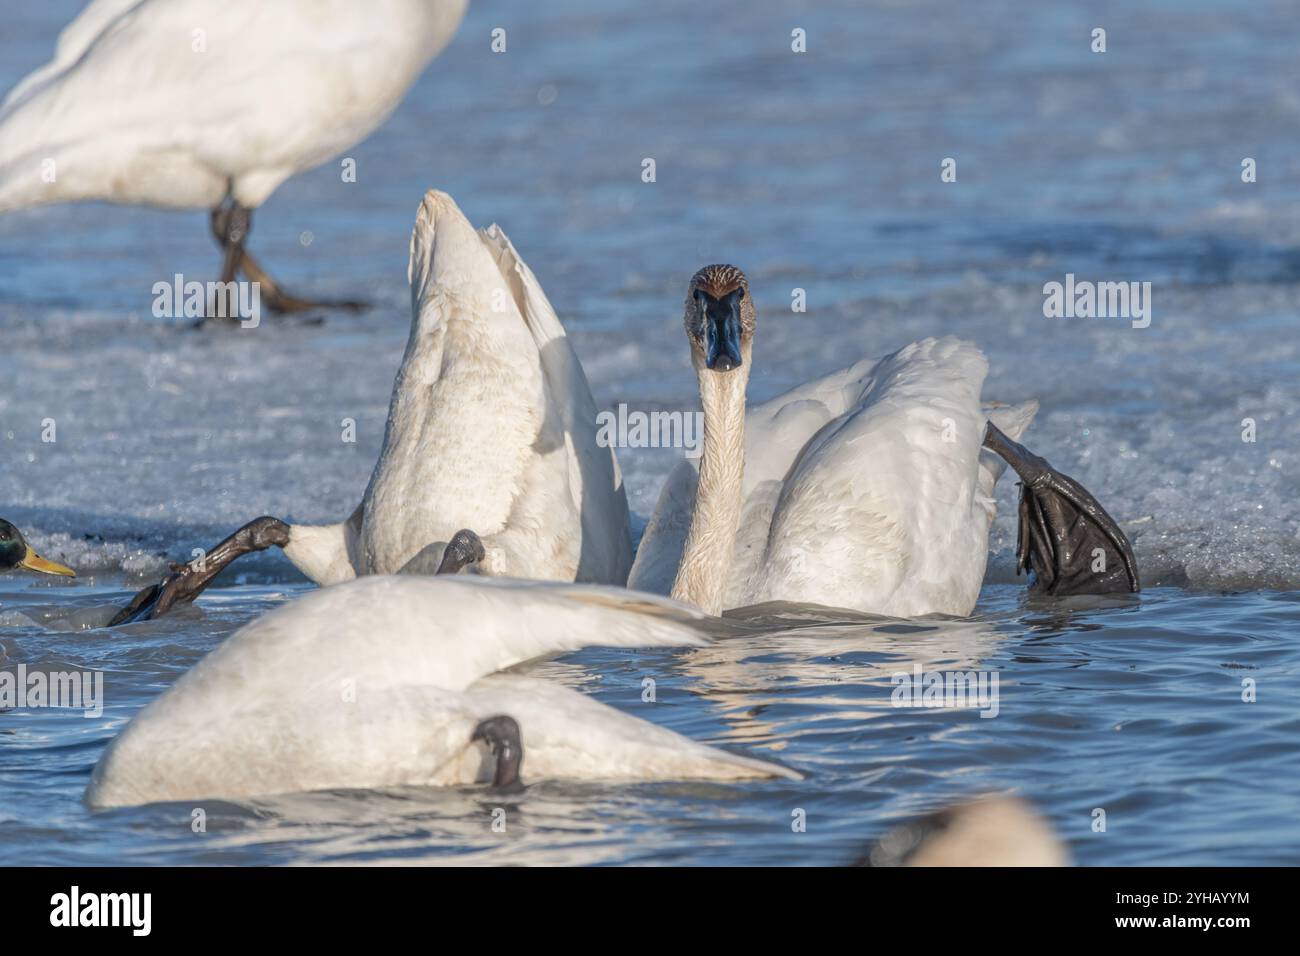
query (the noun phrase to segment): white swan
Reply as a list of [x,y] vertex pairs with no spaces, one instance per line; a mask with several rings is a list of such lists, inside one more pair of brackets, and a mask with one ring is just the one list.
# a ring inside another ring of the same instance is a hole
[[[799,387],[746,413],[745,398],[756,316],[744,274],[734,266],[705,266],[690,282],[684,315],[704,411],[705,433],[699,464],[684,461],[671,473],[643,536],[628,582],[630,588],[670,594],[711,613],[776,600],[808,602],[900,617],[937,613],[967,616],[978,597],[986,566],[988,529],[994,515],[993,486],[1005,465],[984,447],[994,447],[1026,477],[1026,501],[1022,503],[1022,560],[1052,593],[1136,589],[1137,578],[1126,540],[1089,494],[1015,443],[1035,415],[1037,403],[987,410],[979,401],[988,363],[976,347],[952,338],[922,340],[880,360],[868,360]],[[1093,557],[1089,544],[1101,547],[1112,560],[1101,572],[1080,570],[1080,560]]]
[[384,443],[361,504],[346,521],[326,526],[290,525],[268,516],[250,522],[204,556],[138,596],[112,623],[156,617],[174,604],[191,601],[222,568],[244,553],[277,545],[311,581],[328,586],[365,574],[454,572],[470,562],[494,576],[624,584],[632,559],[625,492],[613,449],[597,445],[596,407],[579,360],[537,280],[498,226],[476,232],[449,195],[430,189],[418,211],[409,253],[413,327],[395,380]]
[[231,636],[140,712],[110,744],[94,771],[85,799],[95,807],[163,801],[245,797],[301,790],[466,784],[490,779],[500,787],[543,778],[609,780],[801,778],[792,770],[706,746],[599,703],[559,684],[498,672],[527,660],[592,644],[623,647],[697,645],[707,642],[690,624],[698,615],[671,601],[618,589],[462,577],[373,577],[309,594],[250,623]]
[[464,15],[469,0],[259,0],[255,4],[222,0],[93,0],[59,37],[54,59],[21,81],[0,104],[0,212],[48,203],[91,200],[213,211],[213,229],[224,250],[223,282],[232,281],[239,269],[261,285],[262,302],[287,312],[313,304],[282,292],[243,247],[252,214],[287,177],[322,164],[365,138],[391,113],[431,59],[449,42]]

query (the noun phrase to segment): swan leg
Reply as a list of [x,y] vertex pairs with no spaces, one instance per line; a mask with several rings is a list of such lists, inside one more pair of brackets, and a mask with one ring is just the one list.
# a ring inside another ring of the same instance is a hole
[[[211,212],[212,231],[223,251],[221,283],[234,282],[240,270],[252,281],[258,284],[260,300],[270,309],[278,313],[296,313],[316,308],[358,311],[368,308],[368,303],[358,300],[311,300],[293,296],[282,289],[258,263],[244,245],[251,228],[252,211],[229,196]],[[212,315],[213,318],[235,319],[239,316]]]
[[523,758],[523,751],[518,722],[509,716],[501,715],[482,720],[474,730],[471,741],[485,740],[496,758],[497,762],[492,784],[494,788],[510,791],[516,791],[524,789],[519,774]]
[[203,557],[184,565],[173,565],[172,571],[159,583],[140,590],[132,601],[108,622],[109,627],[149,620],[162,616],[175,606],[191,603],[225,567],[244,554],[264,550],[272,546],[284,547],[289,541],[289,526],[275,517],[263,516],[248,523],[222,541]]
[[[227,287],[236,280],[244,254],[244,243],[251,224],[251,213],[228,196],[220,205],[212,210],[211,217],[212,232],[222,249],[222,263],[220,282]],[[236,322],[240,317],[236,314],[226,314],[226,307],[234,305],[235,298],[214,295],[208,305],[208,318]]]
[[1097,500],[1088,491],[1071,478],[1053,469],[1050,464],[1004,434],[990,422],[986,429],[984,445],[1005,460],[1021,478],[1017,551],[1017,571],[1034,571],[1032,588],[1056,596],[1140,591],[1136,559],[1126,536]]
[[485,552],[481,539],[474,531],[463,529],[456,533],[446,547],[436,574],[455,574],[468,565],[480,563],[484,560]]

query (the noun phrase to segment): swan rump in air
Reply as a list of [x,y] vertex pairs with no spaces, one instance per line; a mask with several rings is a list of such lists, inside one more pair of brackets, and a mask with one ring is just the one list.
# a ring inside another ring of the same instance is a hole
[[0,104],[0,212],[48,203],[93,200],[212,211],[212,230],[223,251],[222,282],[233,281],[239,271],[260,284],[261,301],[275,310],[292,311],[314,305],[280,290],[244,247],[253,212],[290,176],[321,164],[364,139],[388,117],[430,61],[448,44],[463,16],[469,0],[279,0],[93,0],[60,35],[53,60],[21,81]]
[[705,746],[547,681],[499,672],[521,662],[594,644],[619,647],[697,646],[707,642],[691,624],[698,614],[671,601],[614,588],[505,581],[472,577],[375,577],[309,594],[250,623],[230,637],[140,712],[110,744],[94,771],[86,797],[93,807],[208,798],[234,799],[315,789],[453,785],[490,781],[502,787],[544,778],[611,780],[800,778],[781,766]]
[[970,614],[984,578],[994,483],[1008,461],[1023,478],[1019,559],[1035,576],[1036,586],[1052,594],[1138,590],[1134,557],[1121,531],[1088,492],[1016,443],[1037,410],[1036,403],[986,410],[979,401],[988,362],[976,347],[953,338],[921,340],[879,360],[868,360],[804,385],[747,412],[745,398],[757,317],[744,274],[732,265],[700,269],[688,287],[685,322],[704,412],[705,434],[699,464],[683,462],[671,473],[647,527],[629,579],[629,587],[667,594],[712,613],[775,600],[806,602],[905,618],[929,613]]
[[156,617],[174,605],[189,602],[229,563],[244,553],[277,545],[310,580],[326,586],[369,574],[454,572],[469,564],[492,576],[624,584],[632,559],[625,492],[613,450],[597,444],[596,409],[582,366],[538,281],[498,226],[476,232],[449,195],[430,189],[419,208],[409,250],[413,325],[395,381],[383,446],[360,505],[347,520],[328,526],[288,525],[273,517],[262,517],[242,527],[200,560],[179,568],[159,585],[143,590],[111,624]]

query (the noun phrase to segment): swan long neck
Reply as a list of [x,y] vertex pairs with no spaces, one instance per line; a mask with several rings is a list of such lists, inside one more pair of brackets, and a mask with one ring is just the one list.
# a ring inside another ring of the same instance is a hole
[[721,614],[734,555],[734,547],[742,511],[745,431],[745,398],[750,356],[746,345],[741,367],[725,372],[712,371],[696,360],[704,418],[704,434],[696,496],[687,537],[671,594],[673,598],[692,604],[709,614]]

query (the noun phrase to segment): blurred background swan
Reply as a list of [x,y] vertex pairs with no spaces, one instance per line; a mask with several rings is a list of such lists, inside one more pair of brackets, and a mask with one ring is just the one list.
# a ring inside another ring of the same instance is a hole
[[230,282],[240,273],[260,284],[261,302],[276,311],[298,311],[318,305],[358,306],[358,302],[317,303],[283,291],[245,248],[253,214],[288,177],[321,164],[364,139],[387,118],[430,61],[452,39],[469,0],[377,0],[362,5],[347,0],[93,0],[60,35],[53,59],[18,83],[0,105],[0,213],[48,203],[94,200],[168,208],[211,210],[212,231],[222,250],[221,282]]

